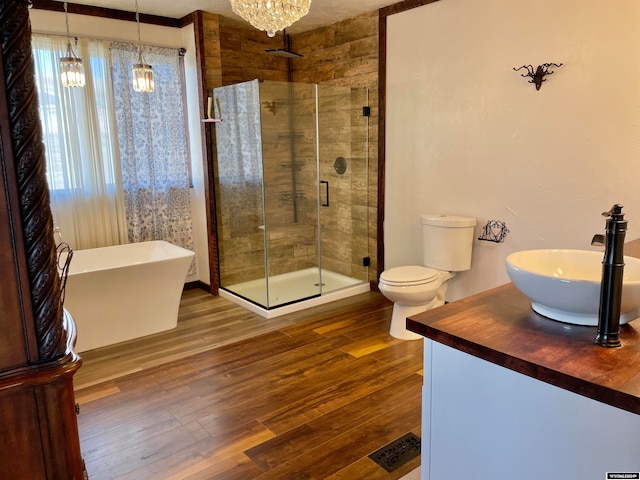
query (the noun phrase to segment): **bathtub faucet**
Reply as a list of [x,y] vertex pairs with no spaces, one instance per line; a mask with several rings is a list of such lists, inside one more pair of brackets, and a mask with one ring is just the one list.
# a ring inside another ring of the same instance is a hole
[[602,274],[597,334],[594,341],[598,345],[611,348],[620,347],[621,343],[619,339],[621,305],[624,263],[624,241],[627,223],[622,212],[622,205],[616,204],[608,211],[601,214],[607,217],[605,235],[595,235],[591,244],[604,244],[605,249],[602,264]]
[[59,241],[62,240],[62,236],[60,227],[54,224],[53,232],[55,238],[57,235],[57,237]]

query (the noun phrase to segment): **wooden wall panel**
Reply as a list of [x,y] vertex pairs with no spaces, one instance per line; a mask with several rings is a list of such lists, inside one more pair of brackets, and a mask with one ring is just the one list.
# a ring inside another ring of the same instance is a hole
[[222,85],[221,39],[220,35],[219,16],[205,12],[199,12],[201,15],[201,28],[202,44],[205,73],[205,88],[209,95],[211,95],[211,90]]
[[287,59],[267,53],[267,49],[277,49],[283,47],[283,37],[280,33],[273,38],[268,37],[265,32],[260,31],[243,22],[220,16],[219,21],[220,51],[222,78],[222,85],[228,85],[256,79],[261,80],[288,81],[288,66]]
[[[369,105],[371,109],[368,132],[368,145],[369,163],[367,189],[363,188],[362,179],[354,177],[350,205],[352,221],[347,230],[352,236],[352,249],[351,256],[345,257],[345,249],[335,247],[341,244],[339,229],[327,236],[327,248],[323,248],[323,252],[328,252],[328,260],[337,266],[347,258],[351,260],[351,270],[355,273],[362,269],[362,256],[358,253],[367,250],[371,260],[371,265],[368,271],[369,281],[375,285],[378,277],[378,230],[377,226],[378,208],[378,98],[379,42],[378,33],[379,25],[378,10],[308,32],[292,36],[292,49],[305,57],[292,60],[292,77],[295,82],[323,84],[350,87],[366,87],[369,91]],[[352,150],[353,159],[364,158],[365,139],[353,141]],[[358,113],[356,111],[351,124],[357,132]],[[368,220],[365,228],[360,224],[363,218]],[[364,201],[358,193],[366,195]]]

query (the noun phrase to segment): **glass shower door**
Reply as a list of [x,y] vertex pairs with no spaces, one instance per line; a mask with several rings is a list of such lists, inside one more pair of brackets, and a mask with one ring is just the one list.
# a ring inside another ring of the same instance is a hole
[[262,124],[262,143],[265,195],[266,239],[266,261],[268,273],[269,309],[321,295],[319,259],[318,218],[318,180],[315,85],[264,81],[260,85]]
[[367,103],[366,90],[357,88],[264,81],[254,81],[214,89],[215,115],[224,120],[216,125],[216,159],[214,171],[218,227],[218,247],[221,288],[267,309],[279,307],[368,281],[368,157],[367,118],[362,109]]
[[368,228],[368,108],[367,90],[363,88],[317,85],[318,116],[319,202],[321,269],[322,294],[368,281]]

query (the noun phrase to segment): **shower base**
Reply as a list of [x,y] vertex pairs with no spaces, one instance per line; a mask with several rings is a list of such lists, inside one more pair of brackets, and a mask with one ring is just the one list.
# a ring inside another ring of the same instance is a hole
[[319,273],[318,267],[275,276],[269,278],[269,308],[262,307],[268,303],[264,279],[254,280],[224,287],[219,290],[219,296],[232,301],[265,318],[273,318],[283,315],[369,291],[370,287],[369,283],[327,270],[322,270],[322,294],[318,295],[319,289],[318,285]]

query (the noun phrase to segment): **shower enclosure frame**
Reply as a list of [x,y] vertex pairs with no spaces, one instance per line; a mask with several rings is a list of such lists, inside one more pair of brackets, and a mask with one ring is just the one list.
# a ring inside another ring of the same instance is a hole
[[[368,261],[369,196],[368,191],[368,93],[367,89],[286,82],[255,81],[214,89],[215,117],[223,120],[217,123],[213,148],[217,224],[220,295],[231,299],[268,318],[307,307],[296,304],[322,303],[338,296],[347,296],[369,290]],[[254,251],[244,251],[236,245],[257,242],[260,234],[263,253],[261,271],[241,263],[231,265],[229,260],[258,254]],[[316,288],[288,296],[301,282],[299,270],[313,270]],[[229,132],[239,132],[236,137],[249,137],[249,141],[235,153],[229,151]],[[225,209],[234,201],[253,205],[234,215]],[[294,282],[286,288],[286,294],[276,294],[276,283],[291,276]],[[288,190],[274,194],[273,189],[283,185],[286,169],[292,174],[287,184]],[[315,232],[315,254],[306,238],[311,226],[311,218]],[[283,262],[283,251],[295,251],[294,258],[285,261],[299,265],[293,268]],[[253,288],[262,283],[263,293],[257,296],[243,288]],[[343,234],[358,229],[361,237],[356,240]],[[233,111],[230,96],[243,100]],[[333,227],[332,238],[324,246],[325,233]],[[242,125],[238,118],[246,112],[250,120]],[[328,266],[338,271],[337,279],[324,268]],[[331,245],[335,259],[323,254]],[[291,237],[292,245],[283,245],[284,237]],[[336,212],[346,212],[346,218],[335,218]],[[362,251],[354,252],[354,246],[363,246]],[[260,176],[259,195],[255,179]],[[310,158],[315,168],[311,177]],[[278,162],[280,171],[274,170],[274,162]],[[314,205],[314,214],[310,213],[309,203]],[[337,125],[346,119],[347,125]],[[313,144],[313,158],[309,155]],[[255,210],[260,210],[259,221]],[[335,152],[339,152],[334,165]]]

